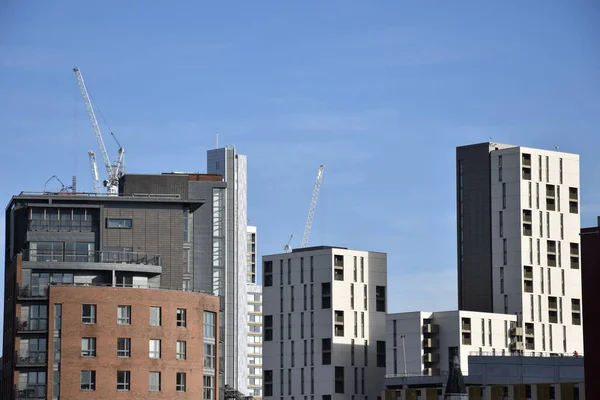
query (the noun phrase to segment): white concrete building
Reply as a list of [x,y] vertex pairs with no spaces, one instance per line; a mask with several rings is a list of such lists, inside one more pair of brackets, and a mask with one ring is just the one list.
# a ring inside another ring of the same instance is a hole
[[468,375],[468,358],[469,354],[504,355],[510,353],[511,343],[518,343],[520,330],[516,329],[517,317],[513,315],[464,311],[445,311],[443,312],[412,312],[388,314],[386,328],[386,374],[399,376],[440,375],[447,375],[454,355],[458,355],[463,375]]
[[347,399],[376,399],[380,396],[385,372],[385,346],[387,257],[385,253],[358,251],[338,247],[321,246],[317,247],[295,249],[290,253],[263,256],[263,267],[264,353],[263,357],[264,379],[264,398],[322,400]]
[[257,228],[254,226],[247,226],[247,268],[248,266],[247,275],[247,284],[256,284],[257,271],[256,269],[257,247]]
[[263,338],[262,327],[262,287],[259,285],[254,285],[248,284],[247,292],[248,292],[248,359],[248,394],[256,399],[261,399],[263,387],[262,382],[262,356],[263,352],[262,347]]
[[524,332],[523,345],[516,344],[513,350],[540,353],[583,353],[583,340],[581,308],[581,279],[579,243],[580,222],[579,187],[579,155],[490,143],[457,148],[458,249],[459,309],[474,310],[517,315]]

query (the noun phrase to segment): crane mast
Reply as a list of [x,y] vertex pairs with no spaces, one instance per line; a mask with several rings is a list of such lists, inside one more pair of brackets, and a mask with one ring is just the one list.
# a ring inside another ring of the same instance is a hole
[[[73,70],[76,76],[80,92],[82,97],[97,141],[101,156],[108,174],[108,178],[105,184],[109,193],[114,194],[118,192],[118,182],[123,172],[123,157],[124,149],[119,145],[118,155],[114,165],[111,164],[103,139],[91,102],[84,80],[79,68],[75,67]],[[93,176],[97,178],[97,168],[91,167]],[[96,191],[96,183],[94,180],[94,187]],[[90,156],[90,164],[91,162],[91,154]]]
[[92,179],[95,193],[101,193],[101,185],[98,172],[95,153],[94,152],[90,150],[88,153],[90,165],[90,167],[92,174]]
[[323,178],[324,165],[321,165],[318,171],[317,177],[314,185],[312,197],[308,215],[307,218],[301,245],[302,248],[307,247],[310,235],[315,212],[320,189]]

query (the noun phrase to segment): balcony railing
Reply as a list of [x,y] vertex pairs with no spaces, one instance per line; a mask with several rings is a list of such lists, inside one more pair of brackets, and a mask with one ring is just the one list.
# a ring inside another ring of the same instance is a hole
[[47,362],[47,352],[39,352],[21,351],[16,353],[16,366],[45,366]]
[[46,385],[15,385],[15,399],[46,399],[47,395]]
[[46,298],[48,295],[48,287],[44,286],[31,286],[27,285],[23,286],[18,285],[17,290],[17,298],[21,300],[26,299],[33,299]]
[[48,328],[48,319],[34,319],[29,321],[23,321],[17,320],[17,332],[46,332]]
[[74,251],[69,250],[61,251],[26,249],[23,252],[23,261],[42,262],[76,262],[85,263],[89,262],[94,263],[118,263],[143,265],[162,266],[161,255],[142,252],[104,251]]
[[28,230],[33,231],[67,232],[98,232],[99,220],[60,220],[38,219],[31,219],[28,223]]

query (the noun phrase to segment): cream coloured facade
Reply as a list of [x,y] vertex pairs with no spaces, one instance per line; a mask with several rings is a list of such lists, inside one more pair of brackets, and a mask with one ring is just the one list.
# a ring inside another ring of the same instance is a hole
[[263,337],[262,328],[262,287],[259,285],[254,285],[248,284],[247,292],[248,298],[248,394],[255,399],[262,399],[262,346]]
[[291,399],[375,399],[380,396],[385,372],[385,348],[387,257],[384,253],[357,251],[338,247],[321,246],[295,249],[290,253],[263,256],[263,302],[264,352],[263,356],[264,398]]

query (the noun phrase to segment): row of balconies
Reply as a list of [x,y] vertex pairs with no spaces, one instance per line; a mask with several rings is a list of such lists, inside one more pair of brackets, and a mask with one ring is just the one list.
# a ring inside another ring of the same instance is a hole
[[68,262],[91,263],[116,263],[145,265],[162,266],[161,255],[142,252],[110,251],[95,251],[91,250],[87,251],[67,250],[49,250],[23,249],[23,261],[38,262]]

